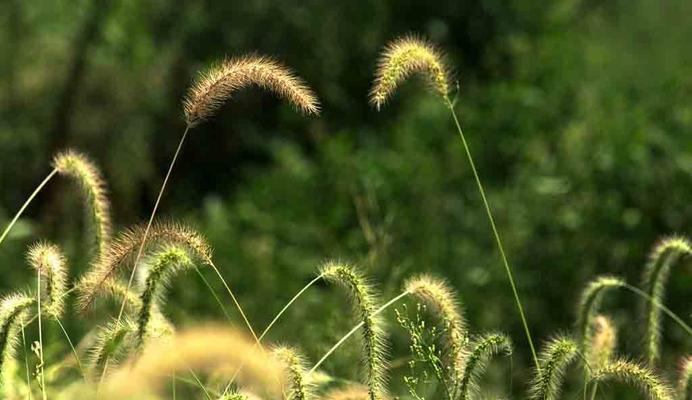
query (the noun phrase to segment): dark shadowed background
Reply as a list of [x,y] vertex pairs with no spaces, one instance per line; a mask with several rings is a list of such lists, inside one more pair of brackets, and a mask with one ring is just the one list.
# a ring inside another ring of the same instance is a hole
[[[160,215],[187,221],[205,234],[214,247],[216,260],[256,326],[265,326],[284,303],[314,276],[322,261],[333,258],[356,263],[376,281],[385,299],[397,294],[404,278],[425,271],[446,278],[457,289],[473,331],[501,330],[510,333],[517,345],[511,376],[504,360],[492,365],[488,391],[498,395],[522,392],[531,361],[511,294],[470,170],[447,110],[419,79],[404,86],[385,110],[376,113],[366,101],[378,53],[386,42],[409,31],[423,34],[443,48],[458,80],[457,107],[504,239],[535,340],[572,329],[580,289],[595,274],[612,273],[638,285],[647,253],[659,237],[675,233],[689,235],[692,216],[692,56],[690,49],[692,2],[681,0],[578,1],[574,0],[401,1],[211,1],[63,0],[31,2],[5,0],[0,6],[0,221],[4,225],[49,170],[51,155],[67,146],[88,153],[102,168],[109,187],[118,229],[146,219],[184,126],[181,101],[196,72],[221,57],[255,52],[279,58],[312,86],[322,100],[323,114],[318,118],[305,118],[269,95],[253,89],[239,93],[215,118],[192,131],[163,202]],[[65,246],[76,277],[85,269],[84,220],[78,198],[64,181],[55,180],[41,193],[0,250],[1,291],[30,286],[32,281],[23,254],[28,244],[43,237]],[[314,361],[349,328],[348,305],[341,293],[323,285],[308,292],[270,336],[274,340],[301,346]],[[221,314],[198,277],[191,274],[174,283],[166,311],[177,324],[221,318]],[[621,328],[620,351],[639,357],[642,345],[639,302],[624,292],[611,297],[604,306]],[[673,271],[666,304],[690,322],[690,263]],[[664,360],[670,366],[690,348],[690,338],[666,320]],[[354,378],[357,346],[346,346],[326,365],[327,369]],[[394,361],[406,355],[407,338],[389,314]],[[67,322],[77,338],[104,317],[72,318]],[[390,386],[400,389],[401,362]]]

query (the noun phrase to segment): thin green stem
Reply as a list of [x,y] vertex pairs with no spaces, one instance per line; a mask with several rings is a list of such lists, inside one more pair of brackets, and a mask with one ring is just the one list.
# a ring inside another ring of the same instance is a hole
[[86,383],[87,381],[87,377],[86,373],[83,368],[79,357],[77,352],[66,330],[61,322],[57,317],[55,320],[61,329],[70,347],[79,369]]
[[598,381],[596,381],[593,386],[592,389],[591,396],[591,400],[595,400],[598,388]]
[[37,307],[38,323],[39,345],[39,352],[40,364],[39,363],[40,370],[40,383],[42,395],[43,400],[46,400],[47,398],[44,375],[45,375],[44,360],[43,354],[44,350],[42,335],[42,327],[41,304],[41,273],[39,269],[37,272]]
[[[365,324],[362,320],[361,322],[356,325],[346,334],[331,348],[325,354],[310,370],[306,375],[309,376],[314,373],[325,360],[337,349],[360,328]],[[389,301],[373,312],[372,317],[377,315],[385,310],[393,304],[410,293],[407,291],[405,291],[400,294]]]
[[230,322],[232,320],[219,297],[216,292],[212,287],[209,282],[204,276],[197,266],[193,265],[196,272],[207,287],[218,304],[226,318]]
[[677,315],[664,305],[659,302],[654,298],[649,295],[645,292],[638,288],[628,284],[624,283],[622,287],[636,294],[646,300],[650,302],[655,306],[659,308],[668,316],[680,326],[688,335],[692,336],[692,328],[688,325]]
[[[190,129],[188,124],[180,140],[160,189],[151,214],[146,227],[136,256],[133,265],[126,289],[126,291],[130,291],[134,277],[146,243],[147,238],[166,187],[174,166]],[[124,298],[120,308],[117,320],[117,324],[119,324],[123,315],[126,302]]]
[[521,319],[525,333],[532,355],[535,364],[538,371],[540,371],[540,367],[537,355],[530,332],[511,269],[498,231],[487,198],[468,145],[464,135],[459,121],[453,106],[449,99],[445,96],[445,102],[451,113],[463,145],[485,208],[494,236],[507,274],[514,297]]
[[203,392],[205,396],[208,400],[213,400],[213,399],[210,394],[205,387],[198,377],[192,369],[187,369]]
[[22,341],[24,354],[26,373],[27,389],[29,397],[29,400],[32,400],[32,395],[30,375],[28,357],[25,335],[24,326],[25,326],[22,322],[21,327]]
[[18,220],[31,202],[48,182],[56,175],[58,171],[57,169],[53,169],[36,188],[19,210],[5,229],[0,237],[0,244],[2,243]]
[[259,340],[261,341],[278,320],[297,299],[315,283],[322,278],[322,275],[320,274],[303,287],[280,311],[269,324],[260,335]]

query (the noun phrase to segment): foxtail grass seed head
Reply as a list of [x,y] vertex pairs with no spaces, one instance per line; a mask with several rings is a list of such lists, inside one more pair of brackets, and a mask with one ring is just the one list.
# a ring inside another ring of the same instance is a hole
[[27,259],[30,266],[40,273],[41,279],[42,297],[45,298],[45,306],[43,311],[52,318],[59,319],[63,313],[67,289],[67,273],[66,260],[62,252],[58,246],[45,242],[40,242],[31,246],[27,253]]
[[150,259],[146,262],[147,267],[142,270],[141,288],[139,297],[141,305],[137,313],[136,349],[140,350],[149,336],[152,317],[157,307],[163,304],[163,293],[167,285],[177,273],[194,266],[193,261],[185,249],[177,246],[168,246],[152,255]]
[[307,368],[305,360],[302,355],[298,353],[295,349],[288,347],[278,347],[273,352],[276,357],[284,364],[286,372],[286,380],[289,384],[287,395],[287,400],[305,400],[314,398],[313,386],[306,375]]
[[663,380],[659,377],[650,369],[642,365],[625,360],[616,360],[608,364],[595,372],[592,379],[598,382],[612,380],[627,383],[638,388],[651,400],[674,400],[673,392]]
[[[114,279],[124,266],[131,266],[146,229],[146,225],[138,225],[121,233],[112,243],[104,257],[87,272],[78,285],[79,293],[79,308],[83,311],[92,306],[96,298],[106,292],[102,290],[109,280]],[[211,248],[203,236],[190,227],[176,222],[165,221],[154,223],[151,228],[147,237],[146,250],[159,248],[166,245],[177,245],[189,250],[191,254],[203,264],[212,264],[212,253]]]
[[398,86],[410,76],[417,73],[422,74],[432,87],[443,99],[447,100],[449,91],[450,81],[448,69],[441,54],[435,47],[425,40],[413,35],[409,35],[394,40],[387,45],[381,54],[376,72],[373,86],[370,92],[370,103],[378,110],[392,97]]
[[17,293],[7,296],[0,301],[0,387],[1,385],[2,377],[6,375],[5,370],[14,356],[14,352],[17,344],[17,334],[21,326],[24,322],[28,309],[35,304],[35,298],[24,294]]
[[443,342],[445,359],[443,362],[453,380],[458,380],[461,376],[464,367],[465,357],[465,351],[468,344],[468,334],[465,321],[455,294],[445,281],[425,274],[408,280],[404,286],[404,290],[423,303],[428,311],[439,320],[439,324],[443,331]]
[[467,400],[480,391],[478,381],[485,370],[490,359],[493,355],[504,354],[510,357],[513,350],[512,341],[507,335],[496,333],[489,333],[481,336],[474,341],[466,363],[459,387],[459,398],[463,400]]
[[531,384],[529,395],[530,399],[535,400],[556,400],[560,398],[561,387],[565,371],[569,365],[576,357],[578,348],[576,343],[571,339],[566,337],[558,336],[547,343],[539,355],[540,371],[535,371]]
[[134,342],[134,334],[136,330],[136,325],[130,318],[124,318],[119,321],[114,320],[109,322],[103,326],[99,327],[95,342],[88,352],[88,363],[90,374],[93,380],[98,380],[108,359],[109,366],[117,366],[128,354],[132,349]]
[[664,304],[665,288],[670,273],[671,267],[681,259],[692,254],[692,246],[687,238],[674,236],[662,239],[654,248],[644,271],[643,286],[646,293],[651,297],[652,301],[647,301],[645,305],[647,321],[646,335],[647,357],[649,366],[653,366],[660,357],[661,325],[661,308],[656,305]]
[[224,60],[200,74],[191,87],[184,102],[184,111],[187,124],[192,127],[209,118],[237,91],[249,86],[254,85],[273,93],[306,114],[319,114],[320,108],[319,101],[310,88],[288,68],[269,57],[252,55]]
[[370,395],[370,400],[383,400],[386,396],[386,387],[385,380],[387,365],[383,323],[380,317],[374,314],[377,307],[377,296],[374,289],[361,274],[348,265],[335,262],[328,262],[321,268],[321,275],[326,280],[340,285],[346,288],[351,296],[355,314],[363,324],[363,344],[364,362],[366,369],[366,378]]
[[93,228],[97,250],[95,260],[100,259],[105,252],[111,238],[112,221],[110,211],[110,204],[107,194],[106,185],[98,168],[89,158],[84,155],[73,150],[69,150],[56,155],[53,160],[53,167],[57,170],[60,175],[67,177],[77,182],[84,196],[89,216],[93,224]]
[[617,330],[610,318],[602,315],[599,315],[594,318],[594,334],[592,335],[591,342],[588,353],[586,355],[587,359],[592,370],[598,369],[606,365],[613,356],[617,345]]
[[134,358],[112,373],[109,379],[103,384],[103,391],[107,398],[119,399],[137,395],[153,394],[166,384],[173,373],[184,373],[188,371],[228,371],[229,376],[242,365],[236,381],[243,388],[248,387],[252,392],[267,398],[278,398],[285,383],[277,378],[282,376],[283,366],[268,353],[255,346],[255,342],[249,340],[240,334],[226,327],[206,326],[185,331],[175,335],[169,341],[150,343],[141,353],[140,357]]
[[581,351],[588,354],[588,349],[591,343],[591,338],[593,334],[594,319],[598,312],[604,295],[608,291],[615,288],[622,287],[625,283],[622,279],[612,276],[601,276],[591,281],[582,292],[579,304],[577,323],[581,340]]

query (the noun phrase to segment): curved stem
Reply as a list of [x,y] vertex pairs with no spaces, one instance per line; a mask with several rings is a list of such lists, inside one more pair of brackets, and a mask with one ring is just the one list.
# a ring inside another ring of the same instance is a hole
[[207,287],[218,304],[226,318],[229,322],[232,321],[232,320],[219,297],[208,281],[196,265],[193,265],[196,272]]
[[479,191],[500,253],[510,284],[521,319],[525,333],[532,355],[535,364],[538,371],[540,371],[540,367],[537,355],[524,312],[518,293],[511,269],[504,250],[501,239],[495,224],[493,216],[485,192],[474,163],[470,150],[453,106],[449,100],[445,95],[445,102],[451,113],[461,139]]
[[642,290],[626,283],[623,283],[622,287],[638,295],[644,299],[650,302],[655,306],[659,308],[669,317],[679,325],[688,335],[692,336],[692,328],[688,325],[675,313]]
[[[356,325],[345,335],[331,348],[325,354],[310,370],[307,374],[307,376],[313,374],[320,365],[337,349],[360,328],[365,324],[362,321]],[[385,310],[390,306],[410,293],[406,291],[400,294],[389,301],[373,312],[372,316],[374,317]]]
[[303,287],[280,311],[269,324],[260,335],[259,340],[261,341],[264,337],[278,320],[297,299],[307,290],[323,276],[320,274]]
[[11,221],[0,236],[0,245],[4,240],[10,231],[16,223],[28,206],[37,195],[42,189],[57,173],[57,169],[53,169],[36,188],[15,215]]
[[258,346],[263,349],[259,339],[256,334],[243,310],[234,294],[228,285],[218,269],[213,262],[210,262],[210,265],[217,275],[223,284],[235,305],[239,311],[247,327],[250,331]]

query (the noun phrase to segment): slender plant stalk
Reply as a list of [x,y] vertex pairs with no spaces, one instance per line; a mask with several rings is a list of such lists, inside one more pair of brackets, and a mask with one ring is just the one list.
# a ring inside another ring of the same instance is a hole
[[[364,321],[362,321],[356,325],[347,333],[333,346],[323,356],[308,372],[307,375],[308,376],[312,375],[331,354],[336,350],[348,339],[364,325]],[[383,305],[372,313],[373,317],[379,314],[398,301],[405,296],[409,295],[409,292],[405,291],[395,297]]]
[[26,374],[27,389],[29,397],[29,400],[32,400],[32,395],[30,375],[28,359],[28,355],[26,345],[26,340],[24,328],[24,322],[20,325],[21,327],[21,331],[23,348]]
[[445,94],[444,100],[450,111],[461,139],[479,191],[497,244],[507,275],[521,319],[525,333],[532,355],[536,367],[540,370],[540,366],[529,328],[515,283],[511,268],[507,259],[506,254],[491,211],[485,192],[474,163],[471,153],[452,103]]
[[261,341],[278,320],[297,299],[315,283],[322,278],[322,274],[320,274],[303,287],[293,298],[291,298],[289,302],[284,306],[263,331],[259,337],[260,342]]
[[16,223],[28,206],[37,195],[43,188],[58,172],[58,170],[54,168],[44,179],[36,188],[19,210],[5,229],[0,237],[0,245],[4,240],[10,231]]
[[78,354],[75,348],[71,339],[63,325],[60,320],[56,318],[55,320],[61,329],[70,347],[78,367],[86,383],[87,377],[85,370],[84,370]]
[[39,344],[40,372],[41,388],[42,396],[43,400],[47,399],[44,376],[45,374],[43,351],[44,352],[42,333],[42,328],[41,305],[41,271],[37,269],[37,308],[38,322]]

